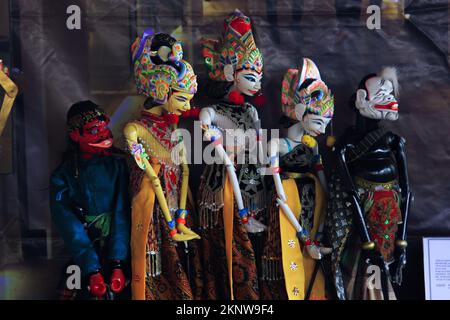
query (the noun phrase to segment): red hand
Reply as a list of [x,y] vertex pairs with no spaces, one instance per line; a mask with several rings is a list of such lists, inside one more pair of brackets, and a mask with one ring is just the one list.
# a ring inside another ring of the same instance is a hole
[[114,293],[118,293],[122,291],[124,289],[125,285],[125,277],[123,272],[122,269],[114,269],[112,272],[111,279],[111,283],[110,285],[111,289]]
[[106,291],[106,286],[104,282],[103,276],[99,273],[98,273],[91,275],[89,281],[89,289],[91,294],[96,297],[101,297],[105,295]]

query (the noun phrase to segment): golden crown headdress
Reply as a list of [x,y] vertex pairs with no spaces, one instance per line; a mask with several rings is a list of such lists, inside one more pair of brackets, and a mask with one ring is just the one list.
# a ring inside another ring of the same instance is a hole
[[201,39],[202,49],[202,56],[204,57],[205,63],[209,71],[209,76],[212,80],[221,81],[226,81],[224,70],[225,65],[232,65],[235,71],[243,69],[262,73],[263,64],[261,52],[256,46],[252,31],[250,18],[237,9],[225,19],[223,34],[221,40],[206,39],[204,38]]
[[[146,29],[141,37],[136,39],[132,46],[135,79],[137,88],[139,93],[153,98],[156,103],[164,104],[167,100],[170,92],[172,90],[195,94],[197,90],[197,83],[196,76],[191,65],[187,61],[183,60],[183,50],[180,42],[175,41],[171,47],[163,47],[156,51],[152,51],[152,42],[156,35],[151,29]],[[159,59],[160,63],[154,62]]]

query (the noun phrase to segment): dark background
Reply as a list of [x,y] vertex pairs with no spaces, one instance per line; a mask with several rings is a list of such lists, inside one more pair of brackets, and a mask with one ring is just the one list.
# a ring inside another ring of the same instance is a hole
[[[22,70],[17,76],[20,92],[6,131],[0,139],[0,299],[24,298],[29,299],[55,298],[55,288],[61,267],[68,257],[61,240],[51,223],[48,202],[48,182],[51,172],[58,164],[66,145],[65,113],[71,104],[80,100],[93,99],[112,115],[117,145],[121,146],[121,127],[126,120],[132,117],[142,99],[136,96],[131,69],[130,44],[148,26],[159,32],[171,33],[182,42],[186,58],[199,76],[199,92],[194,99],[194,105],[204,106],[208,103],[202,92],[207,76],[200,53],[199,40],[201,36],[218,38],[225,16],[237,7],[253,19],[253,29],[264,59],[263,90],[268,102],[259,112],[264,128],[278,128],[278,120],[281,115],[280,100],[281,82],[286,69],[297,67],[301,57],[309,57],[316,62],[324,80],[335,94],[336,110],[333,122],[334,134],[338,137],[347,126],[353,124],[354,114],[346,105],[362,77],[387,65],[397,66],[401,88],[399,121],[385,124],[389,129],[406,138],[410,179],[415,198],[410,214],[408,267],[404,286],[400,290],[399,297],[405,299],[424,299],[421,237],[450,235],[450,143],[448,124],[450,119],[449,34],[449,3],[443,0],[370,1],[310,0],[223,1],[177,0],[154,1],[108,0],[83,1],[69,0],[0,0],[0,56],[10,66]],[[369,30],[366,26],[366,7],[371,4],[381,5],[382,11],[381,30]],[[81,8],[81,30],[67,30],[67,7],[74,4]],[[191,165],[191,189],[197,191],[202,165]],[[329,150],[322,144],[327,172],[333,168]],[[191,121],[181,124],[192,129]]]

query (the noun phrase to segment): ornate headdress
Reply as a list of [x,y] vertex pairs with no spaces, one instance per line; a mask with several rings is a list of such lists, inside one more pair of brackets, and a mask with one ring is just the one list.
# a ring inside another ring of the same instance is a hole
[[225,19],[223,35],[220,41],[216,40],[202,38],[201,42],[202,46],[202,54],[209,71],[209,76],[212,80],[219,81],[226,81],[224,70],[225,65],[233,65],[234,71],[243,69],[248,70],[252,70],[261,73],[263,65],[262,56],[259,50],[256,46],[252,31],[250,18],[246,16],[237,9]]
[[326,85],[321,79],[320,73],[317,67],[313,61],[307,58],[303,58],[303,65],[300,72],[298,69],[289,69],[284,77],[282,84],[282,110],[284,114],[290,118],[297,120],[295,112],[295,106],[301,104],[305,106],[305,112],[311,113],[325,117],[332,118],[334,111],[334,96]]
[[197,83],[196,76],[191,65],[186,61],[182,59],[183,55],[183,50],[180,42],[174,41],[171,47],[162,46],[156,50],[152,51],[152,43],[156,36],[151,29],[144,30],[143,37],[136,39],[132,46],[135,79],[137,88],[139,93],[152,98],[157,103],[163,104],[167,102],[171,89],[191,94],[195,94],[197,90]]
[[67,124],[69,132],[83,127],[88,123],[93,120],[99,118],[108,118],[108,117],[104,110],[96,104],[89,100],[81,101],[72,105],[68,112],[67,117]]

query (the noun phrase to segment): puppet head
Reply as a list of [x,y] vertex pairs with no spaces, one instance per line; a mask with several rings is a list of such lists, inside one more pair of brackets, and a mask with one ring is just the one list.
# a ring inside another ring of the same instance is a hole
[[82,155],[107,154],[109,149],[113,144],[113,139],[111,130],[107,127],[110,121],[109,118],[103,110],[97,105],[91,101],[88,100],[79,102],[72,105],[67,114],[67,123],[69,131],[69,136],[72,141],[77,144]]
[[396,69],[391,67],[386,67],[378,74],[370,74],[362,80],[356,93],[355,106],[361,115],[368,118],[379,120],[385,119],[393,121],[398,120],[398,104],[397,100],[399,87],[398,84]]
[[197,83],[196,76],[190,64],[182,59],[183,53],[181,43],[169,35],[161,33],[155,35],[151,29],[147,29],[141,38],[136,39],[132,46],[135,78],[138,92],[146,96],[152,100],[152,104],[162,106],[170,113],[179,114],[190,109],[189,102],[197,91]]
[[250,18],[246,16],[237,9],[225,19],[222,37],[220,40],[202,39],[202,54],[209,72],[210,79],[216,81],[224,81],[232,83],[237,91],[248,96],[254,96],[261,88],[262,71],[263,65],[262,56],[259,50],[256,46],[252,31]]
[[316,136],[324,133],[327,126],[333,117],[334,109],[334,96],[323,81],[321,79],[320,73],[317,67],[313,61],[307,58],[303,58],[301,68],[288,70],[282,82],[282,111],[288,117],[294,120],[300,121],[307,134],[312,136]]

